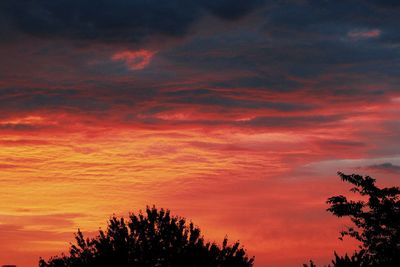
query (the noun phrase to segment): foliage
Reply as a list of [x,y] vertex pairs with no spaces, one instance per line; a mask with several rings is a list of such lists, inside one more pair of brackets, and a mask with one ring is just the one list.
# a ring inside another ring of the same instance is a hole
[[354,253],[350,258],[346,253],[345,256],[339,256],[335,251],[334,254],[335,258],[332,262],[334,267],[363,267],[370,266],[370,261],[364,257],[364,251],[359,251],[361,252],[354,252]]
[[310,262],[310,265],[306,264],[303,264],[303,267],[316,267],[316,266],[312,260],[310,260],[309,264]]
[[326,202],[331,205],[327,210],[335,215],[339,217],[349,217],[354,224],[354,227],[347,227],[347,229],[341,232],[340,240],[345,236],[349,236],[361,242],[358,252],[357,250],[350,258],[347,254],[344,256],[338,256],[335,252],[335,258],[332,262],[334,267],[362,267],[366,266],[377,267],[391,267],[400,266],[400,203],[399,199],[400,191],[399,187],[380,188],[375,185],[376,180],[368,176],[364,177],[356,174],[348,175],[339,172],[338,174],[344,182],[348,182],[354,186],[349,191],[359,194],[364,200],[353,201],[348,199],[342,195],[330,197]]
[[80,230],[76,233],[76,244],[71,245],[69,255],[63,255],[54,257],[47,261],[40,259],[39,267],[99,267],[103,266],[124,267],[198,267],[253,267],[254,258],[248,258],[245,251],[238,242],[229,247],[226,237],[221,246],[204,241],[199,228],[195,227],[193,223],[187,224],[184,218],[171,216],[170,211],[166,210],[147,207],[145,214],[141,213],[137,215],[131,214],[127,223],[123,218],[111,217],[106,231],[100,230],[98,235],[94,238],[85,238]]

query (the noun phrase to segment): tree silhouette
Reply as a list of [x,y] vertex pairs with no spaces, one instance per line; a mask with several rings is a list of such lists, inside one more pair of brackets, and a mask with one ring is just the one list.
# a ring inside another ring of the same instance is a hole
[[147,207],[145,213],[131,214],[127,222],[122,218],[111,217],[106,231],[100,230],[98,235],[94,238],[85,238],[80,230],[75,234],[76,244],[71,244],[69,255],[56,256],[46,261],[40,258],[39,267],[100,267],[104,266],[113,267],[197,267],[253,267],[254,258],[249,258],[238,242],[229,247],[227,238],[223,239],[222,246],[204,241],[199,228],[195,227],[193,223],[187,224],[184,218],[171,216],[169,210],[151,208]]
[[[345,236],[349,236],[361,242],[359,247],[359,251],[355,251],[351,257],[346,254],[345,256],[338,256],[335,251],[335,258],[332,262],[333,266],[340,267],[366,266],[377,267],[396,267],[400,266],[400,202],[399,198],[400,192],[400,188],[396,187],[380,188],[375,185],[376,180],[368,176],[364,177],[356,174],[348,175],[339,172],[338,174],[344,182],[348,182],[354,186],[349,191],[359,194],[363,200],[352,201],[342,195],[330,197],[327,202],[331,206],[326,210],[339,217],[349,217],[354,225],[341,232],[340,240]],[[315,266],[311,261],[311,266]]]

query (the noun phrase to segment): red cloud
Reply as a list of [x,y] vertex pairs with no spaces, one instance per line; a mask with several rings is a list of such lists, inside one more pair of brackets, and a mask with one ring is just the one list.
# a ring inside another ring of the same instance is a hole
[[381,35],[381,31],[378,29],[373,29],[369,30],[353,30],[348,33],[348,37],[349,37],[356,40],[363,39],[377,38],[378,37]]
[[146,67],[150,62],[156,52],[147,50],[139,50],[135,51],[123,51],[115,53],[111,58],[114,61],[120,61],[124,62],[129,69],[134,70],[140,70]]

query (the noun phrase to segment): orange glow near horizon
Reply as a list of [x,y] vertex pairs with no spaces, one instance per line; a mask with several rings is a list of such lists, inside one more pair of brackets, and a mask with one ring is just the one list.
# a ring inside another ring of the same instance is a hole
[[78,228],[91,237],[105,227],[111,215],[123,216],[145,209],[147,205],[171,210],[171,214],[181,216],[198,225],[207,240],[220,243],[226,234],[231,242],[240,241],[250,256],[255,256],[255,267],[274,266],[284,267],[301,266],[312,258],[319,267],[330,264],[334,251],[352,253],[358,245],[350,239],[338,240],[339,234],[349,222],[327,212],[326,198],[336,195],[350,195],[349,186],[340,181],[336,172],[355,173],[376,177],[378,186],[398,186],[400,170],[400,42],[398,29],[400,6],[389,1],[148,1],[144,0],[120,1],[3,1],[0,8],[0,264],[15,264],[19,267],[36,267],[39,259],[66,253]]
[[[352,242],[341,242],[336,239],[342,223],[325,212],[326,207],[324,202],[327,197],[347,188],[335,178],[334,171],[323,173],[311,167],[303,167],[313,162],[328,158],[346,148],[346,143],[340,143],[346,133],[351,137],[354,120],[362,124],[367,117],[357,115],[349,125],[348,120],[339,123],[344,130],[329,133],[324,129],[307,129],[297,133],[284,129],[267,130],[245,129],[229,127],[219,129],[187,125],[184,129],[169,127],[162,129],[151,129],[113,125],[105,128],[103,123],[92,123],[84,128],[75,117],[75,124],[64,123],[67,117],[52,114],[50,118],[45,115],[29,115],[1,121],[1,125],[13,125],[13,131],[3,135],[0,141],[0,172],[2,177],[0,191],[3,200],[0,204],[1,238],[1,258],[8,262],[13,261],[21,266],[27,266],[39,256],[47,257],[65,251],[77,228],[93,234],[100,227],[105,228],[107,218],[113,214],[126,216],[130,211],[135,212],[150,205],[172,209],[173,214],[184,216],[198,224],[208,239],[219,241],[227,234],[233,241],[240,239],[251,255],[256,255],[257,259],[300,264],[306,259],[301,255],[311,255],[316,260],[328,258],[332,250],[345,251],[354,246]],[[47,125],[35,136],[27,136],[14,125],[36,126]],[[347,158],[361,157],[363,150],[348,150]],[[284,248],[289,254],[283,258],[278,252]],[[28,258],[20,259],[13,256],[23,252]],[[173,116],[167,116],[163,119],[182,120]],[[54,129],[48,125],[67,128]],[[382,111],[391,109],[387,106]]]

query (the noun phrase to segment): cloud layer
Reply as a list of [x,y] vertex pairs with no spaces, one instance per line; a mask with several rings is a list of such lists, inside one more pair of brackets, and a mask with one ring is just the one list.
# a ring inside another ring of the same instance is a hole
[[[329,216],[325,211],[325,198],[335,194],[344,194],[348,188],[335,177],[336,170],[374,175],[382,186],[398,184],[400,137],[399,47],[400,42],[398,13],[400,6],[396,1],[246,1],[44,1],[0,1],[0,177],[0,235],[12,240],[3,248],[0,257],[21,266],[34,266],[38,256],[48,256],[65,249],[77,227],[90,232],[105,224],[106,218],[115,213],[123,215],[152,204],[172,209],[173,213],[188,217],[200,226],[209,238],[219,240],[227,233],[232,240],[240,239],[252,255],[256,255],[256,266],[299,266],[312,256],[321,265],[329,263],[333,251],[350,252],[356,247],[354,243],[337,241],[337,234],[345,222]],[[29,259],[22,261],[20,247],[29,250]]]
[[164,1],[148,1],[138,0],[132,1],[120,0],[114,1],[106,0],[94,2],[89,0],[81,1],[76,0],[70,1],[10,1],[6,0],[1,3],[2,14],[7,26],[24,33],[43,38],[55,38],[83,40],[94,40],[103,42],[140,42],[155,35],[164,35],[178,37],[187,34],[189,27],[202,17],[208,14],[227,20],[237,20],[264,3],[260,0],[242,1],[228,1],[224,0],[210,1],[199,1],[195,0],[185,1],[180,0]]

